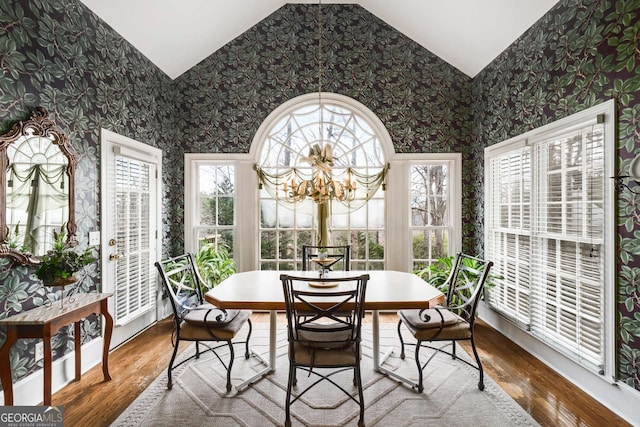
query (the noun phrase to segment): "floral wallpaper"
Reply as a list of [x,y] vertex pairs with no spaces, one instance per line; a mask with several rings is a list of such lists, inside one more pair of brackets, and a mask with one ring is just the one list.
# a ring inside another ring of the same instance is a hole
[[[618,161],[616,175],[627,175],[630,160],[640,152],[640,10],[640,0],[611,1],[601,0],[563,0],[473,79],[473,145],[480,160],[484,146],[494,144],[613,98],[617,104]],[[617,372],[619,379],[640,391],[640,196],[627,191],[617,193],[617,317],[619,321],[617,333]],[[479,183],[482,179],[482,165],[478,164],[475,172]],[[482,209],[477,209],[475,223],[482,224]],[[478,191],[476,205],[482,207],[482,193]],[[475,241],[479,245],[482,237],[478,235]]]
[[[82,245],[89,230],[99,230],[99,132],[102,127],[164,149],[164,183],[163,208],[165,255],[183,251],[183,152],[247,152],[258,126],[275,107],[296,96],[317,90],[317,5],[287,4],[173,81],[77,0],[17,0],[0,4],[0,132],[16,120],[26,119],[34,106],[43,105],[82,155],[77,172],[76,213]],[[482,252],[482,160],[484,147],[613,97],[618,100],[619,170],[624,172],[640,143],[639,73],[640,1],[563,0],[473,80],[357,5],[323,5],[324,65],[323,90],[343,94],[360,101],[378,115],[390,133],[397,152],[463,152],[463,195],[464,251]],[[637,277],[640,225],[635,195],[621,192],[618,196],[618,293],[619,297],[618,368],[620,378],[640,391],[640,286]],[[0,258],[0,318],[43,303],[44,293],[30,268],[14,265],[8,258]],[[34,346],[32,340],[21,340],[14,345],[11,358],[16,381],[39,367],[33,360]],[[57,357],[74,347],[67,328],[58,334],[52,343]],[[82,285],[83,290],[100,289],[100,271],[92,265]],[[99,319],[92,317],[84,323],[83,341],[99,336]],[[0,343],[5,340],[5,331],[0,329]]]
[[[88,245],[88,231],[100,229],[99,214],[99,153],[100,129],[105,128],[155,146],[163,146],[174,131],[171,80],[77,0],[13,0],[0,2],[0,133],[5,132],[15,121],[28,119],[34,107],[43,106],[81,156],[76,172],[76,217],[80,247]],[[0,319],[42,305],[47,298],[45,289],[34,275],[34,268],[18,265],[9,258],[0,258]],[[34,356],[35,340],[21,339],[12,347],[11,360],[15,381],[42,367],[42,361],[35,363]],[[52,340],[54,359],[74,349],[72,325],[61,330]],[[79,286],[83,292],[100,289],[100,274],[97,263],[87,268]],[[100,335],[101,318],[91,316],[85,320],[82,329],[83,343]],[[6,329],[0,327],[0,344],[6,340]]]

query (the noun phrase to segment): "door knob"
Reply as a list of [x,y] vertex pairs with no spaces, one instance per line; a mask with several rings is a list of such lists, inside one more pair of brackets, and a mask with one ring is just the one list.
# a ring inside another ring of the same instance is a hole
[[109,255],[109,260],[116,260],[120,258],[120,254],[114,253],[113,253]]

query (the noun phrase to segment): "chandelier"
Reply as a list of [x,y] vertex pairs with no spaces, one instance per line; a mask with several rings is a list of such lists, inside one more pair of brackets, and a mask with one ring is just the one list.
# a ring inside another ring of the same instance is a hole
[[308,156],[301,160],[309,163],[312,169],[311,178],[306,180],[297,181],[295,172],[289,182],[283,183],[283,191],[288,202],[298,202],[308,198],[312,199],[316,204],[323,204],[330,200],[337,200],[343,202],[349,202],[354,200],[356,195],[356,183],[351,178],[351,169],[347,167],[345,176],[342,180],[334,178],[333,170],[334,164],[331,143],[323,139],[324,127],[322,97],[322,77],[323,71],[322,48],[322,17],[321,10],[322,2],[319,0],[318,9],[318,51],[317,55],[318,61],[318,99],[320,119],[319,126],[320,143],[315,144],[310,148]]
[[285,194],[285,199],[289,202],[296,202],[301,201],[307,198],[311,198],[314,202],[320,204],[325,203],[330,200],[337,200],[343,202],[349,202],[354,200],[356,195],[356,183],[351,176],[352,173],[351,168],[347,168],[344,179],[340,180],[334,178],[333,171],[333,161],[331,144],[326,144],[321,148],[319,144],[316,144],[311,147],[310,152],[308,157],[302,159],[310,164],[313,170],[311,179],[305,180],[297,181],[296,174],[293,174],[290,181],[283,184],[283,190]]

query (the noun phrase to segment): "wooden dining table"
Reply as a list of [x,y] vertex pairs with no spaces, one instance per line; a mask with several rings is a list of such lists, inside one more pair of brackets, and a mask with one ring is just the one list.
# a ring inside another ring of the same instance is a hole
[[[245,309],[270,311],[269,354],[268,360],[258,353],[252,352],[267,366],[235,387],[239,391],[263,376],[275,370],[276,362],[276,337],[277,329],[276,312],[286,310],[282,283],[280,279],[281,274],[307,278],[311,281],[319,276],[317,271],[275,271],[262,270],[237,273],[229,277],[205,294],[205,301],[224,309]],[[379,312],[389,310],[430,308],[444,301],[444,294],[413,273],[386,270],[374,271],[331,271],[328,277],[351,277],[363,274],[369,275],[365,298],[365,310],[372,311],[372,345],[374,370],[412,385],[411,381],[381,366],[394,349],[389,349],[384,355],[380,356]]]

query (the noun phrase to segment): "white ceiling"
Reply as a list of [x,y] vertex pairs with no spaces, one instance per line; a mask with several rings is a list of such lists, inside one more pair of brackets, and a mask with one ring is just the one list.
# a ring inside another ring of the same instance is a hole
[[[80,0],[173,79],[195,65],[288,2],[282,0]],[[323,0],[323,4],[332,3],[357,3],[472,78],[560,0]],[[300,0],[292,3],[306,3],[317,4],[318,0]]]

